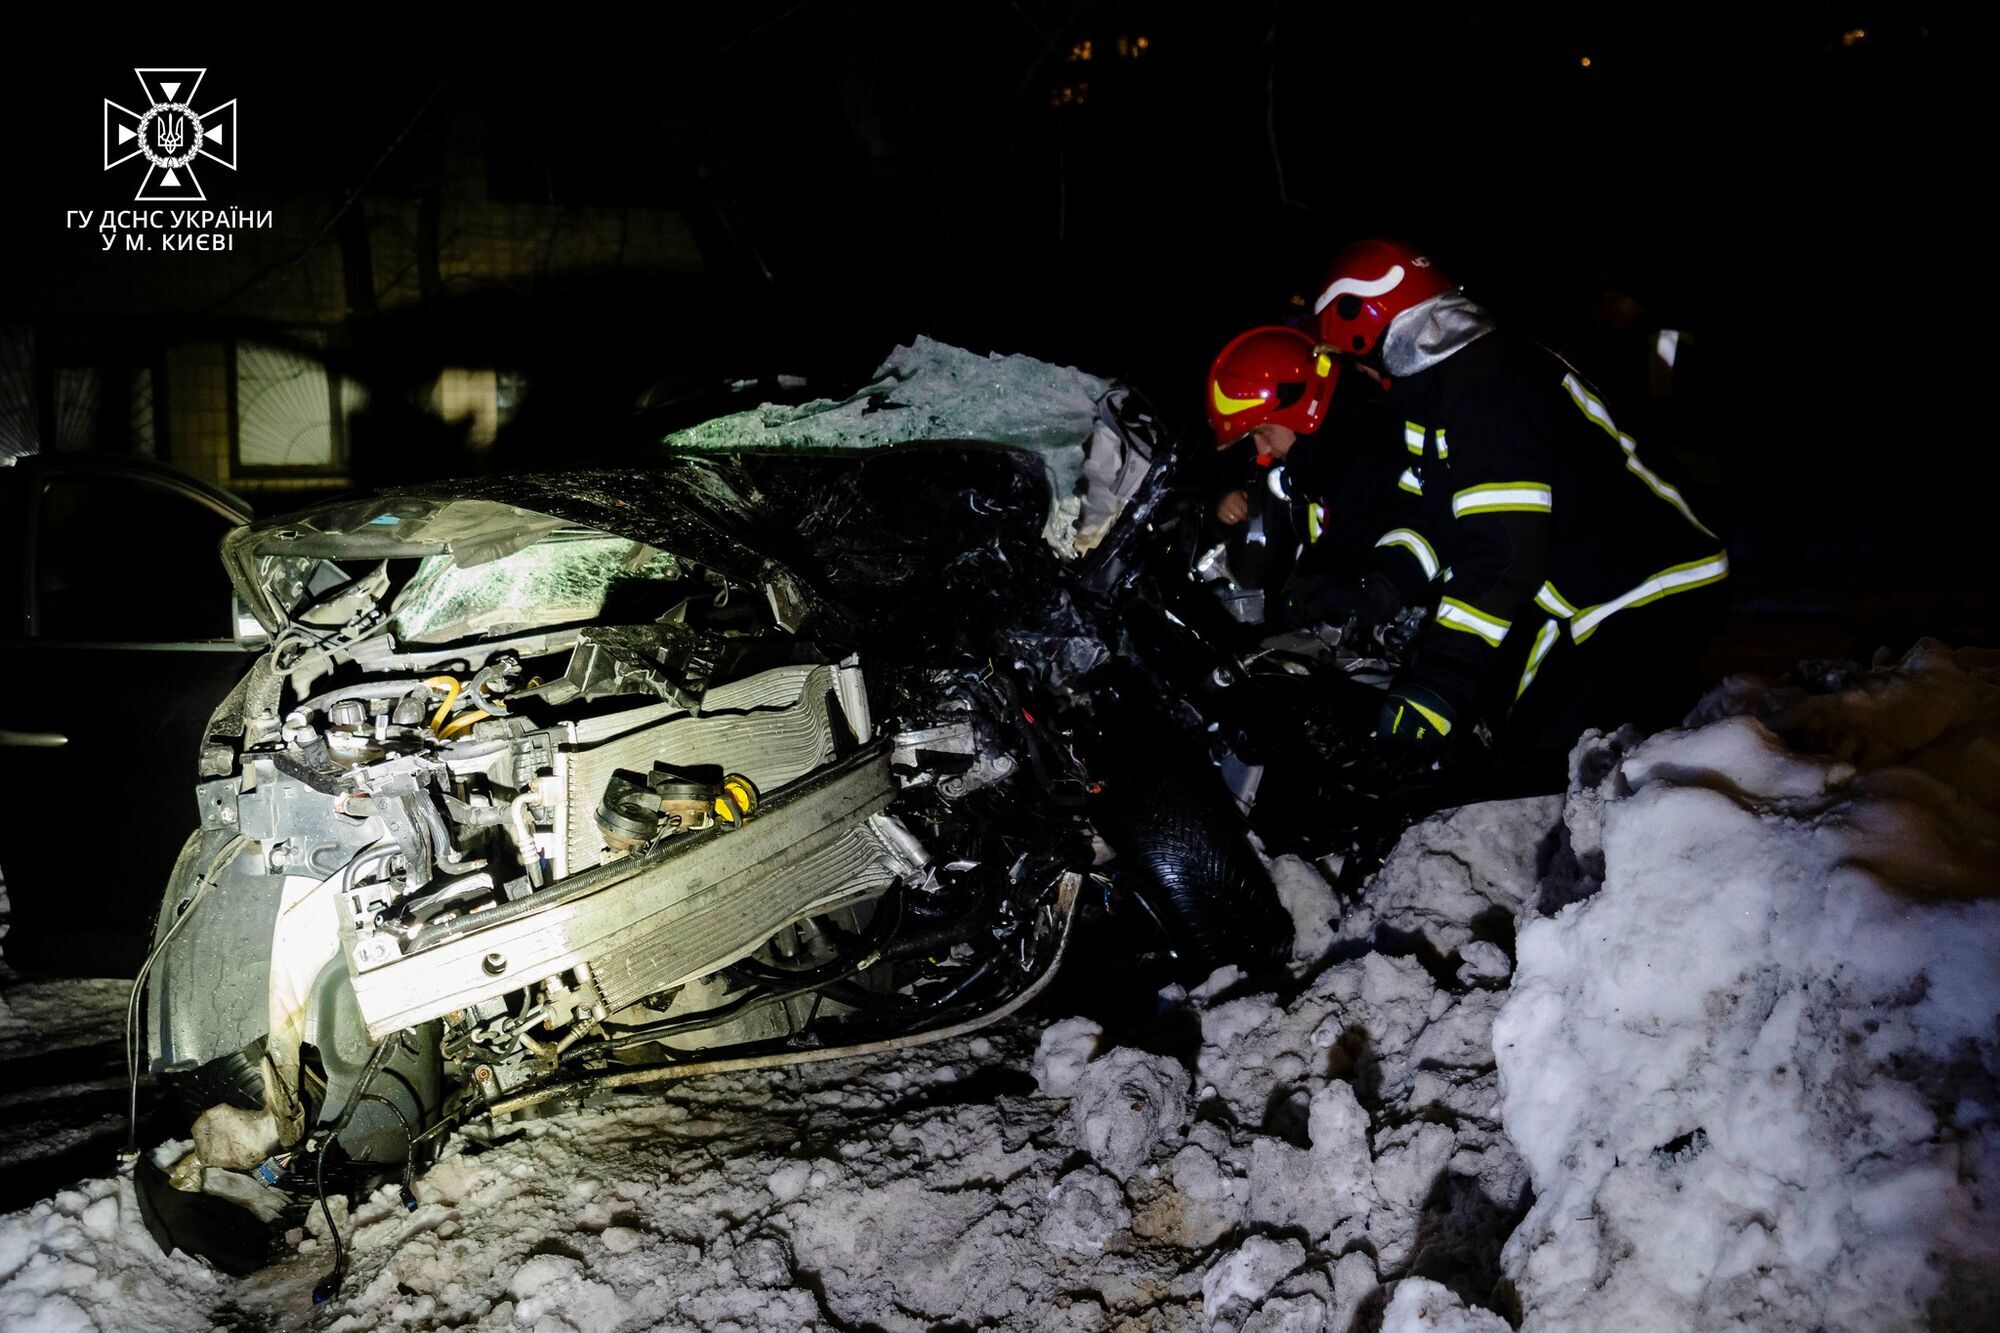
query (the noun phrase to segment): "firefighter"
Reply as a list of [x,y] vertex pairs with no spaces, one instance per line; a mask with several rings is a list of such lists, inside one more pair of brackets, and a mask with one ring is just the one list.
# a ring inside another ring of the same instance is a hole
[[1649,468],[1601,395],[1556,355],[1504,331],[1423,254],[1393,242],[1372,239],[1338,254],[1315,303],[1321,346],[1371,367],[1387,385],[1386,406],[1399,421],[1407,465],[1398,514],[1383,528],[1361,573],[1297,588],[1289,599],[1294,617],[1376,624],[1415,604],[1432,607],[1432,619],[1382,707],[1377,735],[1433,751],[1451,743],[1483,713],[1508,749],[1523,754],[1565,752],[1585,727],[1671,726],[1699,686],[1695,664],[1726,609],[1724,543],[1695,515],[1676,488]]
[[[1248,485],[1264,486],[1275,499],[1302,504],[1307,554],[1301,569],[1358,568],[1391,508],[1397,474],[1401,469],[1400,446],[1385,435],[1382,415],[1370,394],[1356,388],[1336,394],[1341,364],[1300,330],[1266,325],[1233,338],[1216,357],[1208,377],[1205,407],[1218,449],[1227,449],[1248,439],[1262,476],[1227,489],[1216,504],[1216,518],[1227,527],[1243,522],[1249,513]],[[1293,578],[1315,579],[1325,574],[1304,573]]]

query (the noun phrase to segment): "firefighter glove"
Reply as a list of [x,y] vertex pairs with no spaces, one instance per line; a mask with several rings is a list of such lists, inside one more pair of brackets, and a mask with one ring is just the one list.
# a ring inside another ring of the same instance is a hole
[[1399,684],[1393,687],[1383,705],[1375,736],[1416,749],[1433,750],[1446,743],[1456,722],[1454,710],[1441,696],[1420,686]]

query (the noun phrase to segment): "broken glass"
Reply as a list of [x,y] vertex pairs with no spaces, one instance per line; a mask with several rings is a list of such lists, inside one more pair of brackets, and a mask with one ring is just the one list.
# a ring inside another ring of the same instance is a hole
[[[477,635],[499,635],[595,620],[623,593],[645,593],[698,576],[680,557],[632,540],[598,532],[569,530],[556,533],[524,549],[467,569],[451,553],[426,557],[397,601],[390,627],[400,643],[441,643]],[[659,597],[646,596],[647,604],[659,602]]]

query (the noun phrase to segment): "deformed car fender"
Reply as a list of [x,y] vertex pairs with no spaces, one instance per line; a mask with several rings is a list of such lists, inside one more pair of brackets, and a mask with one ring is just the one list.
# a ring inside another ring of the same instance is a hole
[[[243,852],[218,869],[198,905],[200,920],[179,931],[159,954],[148,977],[147,1038],[155,1073],[177,1075],[191,1114],[218,1102],[258,1111],[266,1104],[262,1064],[269,1027],[271,944],[282,901],[267,876],[242,874]],[[197,877],[236,835],[225,828],[206,828],[189,837],[168,880],[154,926],[153,945],[157,949],[175,920],[194,902]]]

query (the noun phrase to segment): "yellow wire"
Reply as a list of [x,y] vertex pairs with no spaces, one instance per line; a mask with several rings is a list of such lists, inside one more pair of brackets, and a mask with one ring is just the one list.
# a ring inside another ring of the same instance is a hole
[[451,706],[463,688],[460,682],[452,677],[443,675],[427,679],[422,683],[428,688],[434,688],[446,690],[445,697],[432,718],[430,728],[435,734],[443,735],[439,729]]
[[437,733],[440,739],[447,739],[469,729],[479,721],[494,716],[483,710],[474,708],[454,720]]

